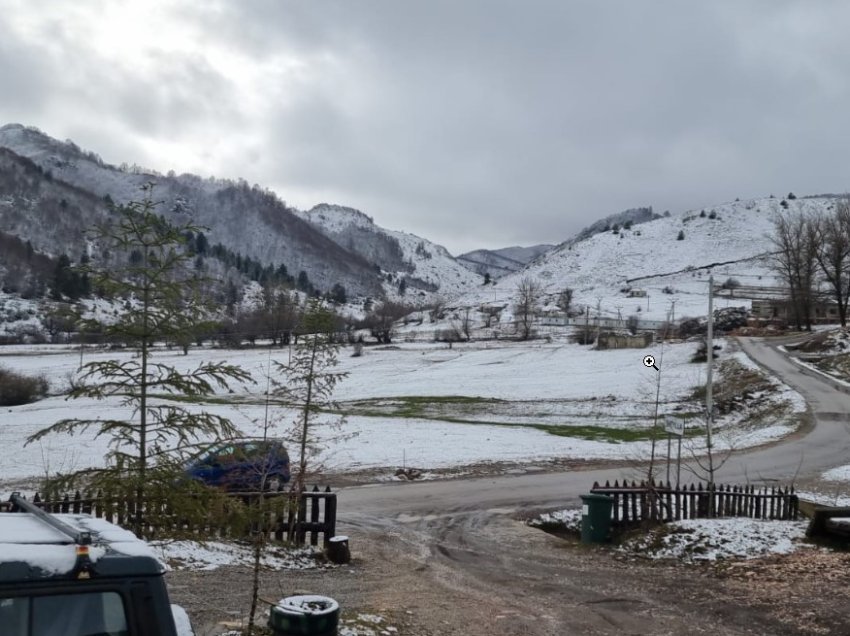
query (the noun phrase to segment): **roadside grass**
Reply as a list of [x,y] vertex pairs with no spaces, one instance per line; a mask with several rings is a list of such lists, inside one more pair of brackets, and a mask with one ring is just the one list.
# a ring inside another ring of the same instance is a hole
[[841,380],[847,381],[850,380],[850,354],[840,354],[826,357],[814,362],[815,366],[826,373]]
[[[715,402],[722,410],[724,405],[733,402],[748,398],[755,393],[772,390],[773,386],[769,379],[759,370],[749,369],[736,360],[723,360],[718,364],[719,379],[713,383],[713,393]],[[704,403],[706,396],[706,387],[703,383],[694,387],[687,399],[693,401]]]

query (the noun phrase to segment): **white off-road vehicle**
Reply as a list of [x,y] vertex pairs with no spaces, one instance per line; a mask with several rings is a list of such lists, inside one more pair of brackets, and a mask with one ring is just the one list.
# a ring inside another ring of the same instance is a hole
[[185,611],[170,604],[164,578],[165,569],[148,545],[130,532],[104,520],[80,514],[49,514],[15,493],[10,500],[10,511],[0,513],[0,632],[5,636],[186,636],[192,633]]

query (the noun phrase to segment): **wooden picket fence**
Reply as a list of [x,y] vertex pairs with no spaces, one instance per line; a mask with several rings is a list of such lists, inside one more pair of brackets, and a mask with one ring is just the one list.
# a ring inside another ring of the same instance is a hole
[[[226,497],[197,503],[201,506],[209,506],[202,516],[182,514],[168,503],[151,498],[147,503],[141,535],[146,539],[169,537],[216,539],[239,539],[248,537],[259,527],[267,528],[268,538],[280,541],[286,538],[290,527],[295,527],[294,541],[305,545],[309,534],[310,545],[317,545],[320,533],[325,543],[336,534],[337,496],[327,486],[323,492],[315,485],[312,490],[301,492],[299,506],[294,505],[296,494],[285,491],[266,493],[249,492],[231,493]],[[87,514],[129,529],[133,528],[136,510],[133,497],[99,492],[76,492],[72,495],[66,493],[62,498],[45,501],[39,492],[28,499],[45,510],[52,513]],[[12,501],[0,501],[0,512],[15,512]],[[250,522],[246,522],[245,509],[250,511]]]
[[590,493],[608,495],[614,499],[612,518],[614,525],[628,525],[648,521],[676,521],[684,519],[723,517],[745,517],[759,519],[797,520],[799,514],[798,499],[793,487],[765,487],[710,484],[693,484],[676,487],[659,482],[652,488],[644,482],[628,484],[625,479],[621,485],[617,480],[612,486],[608,481],[603,487],[595,482]]

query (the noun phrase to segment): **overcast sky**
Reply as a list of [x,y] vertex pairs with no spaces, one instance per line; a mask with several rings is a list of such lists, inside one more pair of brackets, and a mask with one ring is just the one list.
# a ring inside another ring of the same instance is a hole
[[454,253],[476,248],[561,241],[598,218],[633,206],[652,205],[658,211],[697,208],[741,197],[847,191],[850,186],[850,3],[840,1],[568,1],[430,0],[250,1],[0,0],[0,122],[33,125],[60,139],[70,138],[112,163],[136,163],[157,169],[238,178],[272,188],[288,203],[303,208],[327,201],[360,208],[384,227],[413,232],[445,245]]

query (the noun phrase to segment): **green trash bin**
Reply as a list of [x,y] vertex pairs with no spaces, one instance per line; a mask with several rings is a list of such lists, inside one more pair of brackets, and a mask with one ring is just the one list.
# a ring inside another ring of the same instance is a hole
[[581,543],[603,543],[607,541],[611,526],[612,514],[614,499],[609,496],[591,493],[586,495],[581,495],[582,507]]

